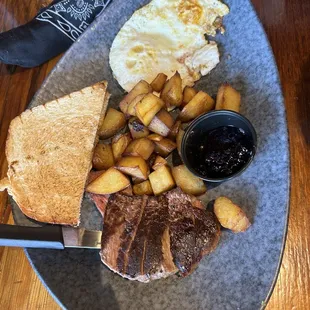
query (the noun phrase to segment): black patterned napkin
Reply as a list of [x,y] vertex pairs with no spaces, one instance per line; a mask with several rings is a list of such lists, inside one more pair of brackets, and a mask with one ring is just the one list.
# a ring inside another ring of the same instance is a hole
[[76,41],[77,39],[98,15],[104,10],[111,0],[55,0],[52,4],[40,11],[36,17],[28,23],[0,34],[0,61],[7,64],[18,65],[24,67],[35,67],[47,61],[68,49],[72,43]]

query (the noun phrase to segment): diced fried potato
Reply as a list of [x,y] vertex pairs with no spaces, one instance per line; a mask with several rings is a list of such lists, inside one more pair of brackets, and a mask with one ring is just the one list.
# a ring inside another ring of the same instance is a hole
[[199,178],[194,175],[189,171],[185,165],[178,165],[180,166],[173,167],[172,170],[172,174],[177,185],[177,186],[181,188],[183,192],[196,196],[204,194],[207,190],[207,189],[203,181]]
[[165,84],[161,93],[161,97],[165,103],[167,107],[167,108],[172,107],[177,107],[181,105],[182,103],[183,98],[182,81],[179,73],[177,71]]
[[112,142],[112,149],[115,161],[118,161],[121,156],[131,141],[132,140],[130,134],[128,133],[124,133],[126,134],[119,134],[113,137]]
[[148,127],[149,129],[150,130],[160,135],[165,137],[168,136],[169,133],[174,123],[174,120],[170,114],[170,113],[163,109],[161,109],[155,116],[152,120]]
[[153,191],[149,180],[143,182],[142,183],[136,184],[133,187],[133,193],[136,195],[153,195]]
[[157,169],[164,165],[167,165],[168,164],[166,160],[162,157],[158,155],[159,156],[156,156],[154,163],[152,166],[153,171],[154,170],[158,170]]
[[140,138],[138,139],[134,139],[128,146],[123,154],[125,155],[123,156],[140,156],[145,160],[146,160],[150,157],[154,150],[154,146],[155,147],[153,142],[147,138]]
[[150,93],[145,96],[141,101],[137,103],[136,108],[136,115],[145,126],[148,126],[151,122],[155,115],[161,110],[164,105],[164,102],[159,98],[153,94]]
[[229,199],[225,197],[220,197],[215,200],[214,207],[214,212],[219,221],[222,226],[231,230],[236,233],[243,232],[248,229],[251,224],[243,211],[239,206],[235,204]]
[[190,102],[197,93],[197,92],[194,88],[186,86],[183,91],[183,101],[181,107],[183,107]]
[[144,94],[151,93],[152,91],[152,89],[150,85],[146,81],[142,80],[124,97],[124,99],[120,102],[119,106],[121,111],[127,116],[128,114],[128,105],[133,99],[139,95]]
[[170,139],[174,141],[176,140],[176,137],[181,127],[181,123],[182,124],[180,120],[177,120],[171,129],[169,134],[168,137]]
[[187,122],[194,119],[200,115],[209,111],[213,109],[215,105],[215,101],[206,93],[201,91],[199,91],[188,104],[184,107],[179,115],[179,119],[183,122]]
[[223,109],[227,110],[231,110],[237,112],[241,111],[240,110],[241,98],[241,94],[228,84],[226,83],[221,86],[218,91],[215,110],[219,110]]
[[160,141],[164,138],[160,135],[158,134],[153,133],[155,134],[151,134],[147,136],[148,139],[152,141]]
[[149,129],[142,124],[136,117],[134,117],[129,120],[128,125],[132,138],[135,139],[141,138],[145,137],[149,135]]
[[154,193],[155,195],[159,195],[165,192],[171,190],[174,186],[175,188],[175,183],[173,178],[169,167],[165,165],[160,167],[160,168],[153,172],[149,175],[149,179]]
[[155,150],[154,148],[155,153],[156,153],[163,157],[167,157],[177,146],[175,142],[174,142],[169,139],[168,139],[165,138],[160,141],[155,141]]
[[143,180],[145,179],[141,179],[136,177],[132,177],[132,182],[135,186],[135,184],[139,184],[145,181]]
[[131,115],[132,116],[136,116],[136,110],[135,110],[137,103],[141,101],[146,95],[147,94],[143,94],[136,96],[128,105],[127,114]]
[[111,145],[109,144],[102,143],[98,143],[94,150],[94,154],[92,160],[93,168],[97,170],[105,170],[113,166],[114,166],[114,158]]
[[181,158],[181,150],[182,140],[185,133],[185,131],[184,130],[180,128],[176,138],[176,141],[178,152]]
[[162,89],[167,79],[167,75],[163,74],[164,73],[159,73],[153,81],[152,80],[151,86],[153,90],[157,92],[161,92]]
[[124,189],[130,185],[130,180],[122,173],[116,169],[112,167],[111,167],[92,182],[86,187],[86,191],[91,193],[104,195],[105,194],[110,194],[118,192]]
[[112,108],[109,108],[104,119],[101,127],[99,130],[99,136],[104,139],[110,138],[126,125],[126,119],[124,114]]
[[115,168],[124,173],[128,175],[136,177],[140,179],[146,180],[149,174],[149,168],[146,162],[142,157],[136,156],[128,156],[120,159],[116,165]]
[[128,187],[121,191],[120,190],[120,194],[126,195],[127,196],[133,196],[133,189],[132,185],[129,185]]

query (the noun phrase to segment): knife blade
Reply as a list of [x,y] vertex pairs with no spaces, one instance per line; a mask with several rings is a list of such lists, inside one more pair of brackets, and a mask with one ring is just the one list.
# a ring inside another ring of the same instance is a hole
[[66,227],[58,225],[48,225],[41,227],[31,227],[12,225],[0,224],[0,246],[34,248],[63,249],[67,248],[100,249],[101,245],[101,239],[102,231],[92,231],[81,228]]

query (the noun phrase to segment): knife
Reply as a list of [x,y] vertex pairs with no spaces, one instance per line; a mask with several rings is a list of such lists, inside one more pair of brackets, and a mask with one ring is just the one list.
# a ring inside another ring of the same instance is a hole
[[92,231],[81,228],[65,227],[58,225],[48,225],[41,227],[31,227],[1,224],[0,225],[0,246],[34,248],[61,249],[69,248],[100,249],[101,247],[101,239],[102,231]]

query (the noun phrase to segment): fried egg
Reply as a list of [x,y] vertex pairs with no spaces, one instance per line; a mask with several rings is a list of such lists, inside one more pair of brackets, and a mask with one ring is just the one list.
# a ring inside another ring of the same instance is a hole
[[150,83],[158,73],[164,73],[170,78],[177,70],[183,79],[183,87],[192,85],[204,75],[211,71],[219,62],[219,52],[216,42],[205,40],[205,34],[214,36],[217,29],[222,29],[220,20],[223,16],[229,13],[229,8],[219,0],[153,0],[147,5],[136,11],[120,30],[112,44],[109,57],[111,68],[115,77],[119,83],[126,91],[130,91],[136,83],[143,79]]

